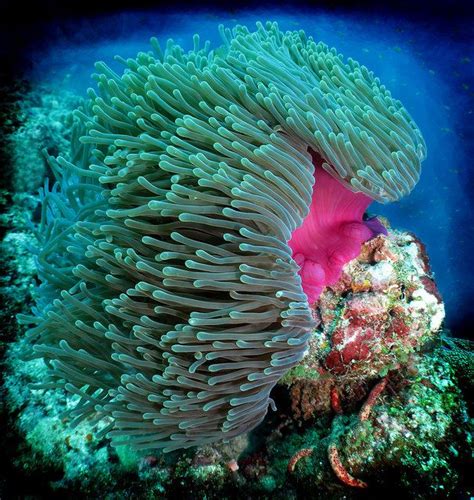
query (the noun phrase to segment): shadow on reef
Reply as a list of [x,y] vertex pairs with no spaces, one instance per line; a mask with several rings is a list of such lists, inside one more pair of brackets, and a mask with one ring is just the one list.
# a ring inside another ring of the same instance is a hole
[[[16,171],[8,179],[10,186],[4,193],[6,212],[2,219],[5,236],[1,248],[3,310],[2,314],[1,355],[10,347],[2,365],[8,372],[2,394],[0,424],[4,430],[0,491],[2,499],[28,496],[58,498],[69,496],[87,498],[286,498],[363,498],[399,495],[414,498],[465,498],[472,487],[469,477],[471,440],[466,402],[472,402],[472,343],[442,336],[443,307],[422,245],[415,236],[393,230],[366,243],[360,257],[347,265],[339,282],[325,291],[315,312],[321,321],[310,344],[310,351],[301,364],[290,371],[272,392],[278,411],[270,411],[263,423],[251,433],[227,443],[167,454],[139,453],[126,446],[112,448],[107,439],[97,439],[87,420],[72,430],[60,414],[74,402],[72,396],[56,390],[27,391],[26,384],[40,380],[45,373],[41,360],[21,362],[22,337],[14,316],[29,307],[36,280],[34,262],[28,249],[35,241],[28,219],[34,219],[35,201],[26,188],[12,187],[15,178],[24,175],[32,158],[21,158],[2,148],[2,161],[13,161]],[[35,113],[27,115],[7,131],[11,135],[18,133],[23,148],[35,150],[35,129],[47,141],[66,146],[68,134],[67,111],[75,105],[72,97],[28,96],[39,104]],[[44,171],[36,172],[29,180],[28,190],[37,187]],[[8,147],[13,149],[19,141],[11,140]]]

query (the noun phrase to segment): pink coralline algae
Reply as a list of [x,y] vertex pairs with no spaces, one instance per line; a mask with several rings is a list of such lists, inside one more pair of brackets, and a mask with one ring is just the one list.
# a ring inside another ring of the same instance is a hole
[[[360,425],[371,419],[373,410],[390,386],[390,381],[395,372],[416,365],[417,352],[438,337],[444,317],[444,306],[432,276],[424,245],[412,234],[395,231],[379,231],[377,236],[363,243],[358,256],[342,267],[335,281],[336,271],[314,307],[315,316],[320,322],[310,343],[310,349],[302,364],[287,375],[286,380],[289,384],[293,417],[297,420],[308,420],[323,414],[335,414],[334,423],[341,414],[350,414],[358,411],[358,421]],[[337,432],[330,440],[327,450],[328,461],[334,474],[342,484],[355,488],[366,488],[368,484],[352,475],[339,456],[339,438]],[[297,461],[308,453],[306,447],[294,455],[287,466],[292,472]],[[372,231],[380,230],[381,223],[373,219],[365,222],[374,224]],[[320,231],[324,224],[316,223],[308,231],[309,235],[315,226]],[[332,246],[328,246],[317,254],[317,259]],[[357,236],[368,235],[361,228]],[[354,250],[357,238],[350,242]]]
[[324,366],[334,374],[343,374],[373,376],[395,368],[405,361],[408,354],[421,348],[423,344],[432,339],[439,328],[444,317],[444,308],[434,282],[431,277],[429,265],[424,248],[413,235],[394,232],[388,237],[381,235],[365,244],[359,257],[344,269],[343,276],[336,286],[330,288],[322,299],[319,308],[321,314],[323,335],[332,345],[324,359]]
[[381,234],[363,244],[359,256],[344,266],[337,281],[326,287],[315,307],[315,316],[321,321],[310,342],[310,349],[301,366],[296,368],[285,377],[285,381],[291,381],[292,408],[296,417],[305,420],[321,413],[340,413],[367,397],[368,391],[380,378],[410,362],[411,356],[438,337],[444,316],[444,306],[430,270],[428,259],[423,245],[414,235],[392,230],[387,235]]
[[293,252],[293,257],[299,266],[303,290],[307,296],[310,304],[315,303],[326,286],[335,284],[340,277],[342,268],[347,262],[358,256],[362,243],[379,233],[385,232],[385,228],[375,219],[364,221],[363,217],[366,209],[373,200],[364,194],[351,191],[322,168],[322,159],[318,154],[311,151],[315,172],[315,180],[310,211],[302,225],[293,232],[289,245]]

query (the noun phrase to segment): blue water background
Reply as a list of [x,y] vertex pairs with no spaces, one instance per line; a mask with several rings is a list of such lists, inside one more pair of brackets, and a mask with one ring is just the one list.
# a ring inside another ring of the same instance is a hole
[[309,35],[334,47],[346,57],[352,57],[371,69],[391,91],[393,96],[401,100],[422,131],[428,146],[428,159],[424,162],[421,180],[410,196],[392,205],[372,204],[370,211],[388,217],[393,227],[414,231],[426,244],[437,282],[446,304],[448,325],[456,335],[466,335],[474,318],[471,305],[474,294],[474,275],[473,170],[471,163],[473,149],[473,69],[474,65],[473,38],[451,33],[442,23],[431,23],[429,18],[417,20],[383,13],[331,13],[309,10],[286,12],[264,9],[260,11],[226,13],[189,11],[177,13],[131,12],[52,24],[48,26],[48,36],[36,41],[29,51],[32,78],[37,81],[46,81],[84,94],[87,87],[93,85],[90,78],[95,60],[103,60],[118,71],[121,66],[113,61],[113,56],[134,57],[138,51],[149,51],[148,38],[156,35],[163,44],[170,37],[187,49],[192,49],[192,33],[198,32],[203,40],[208,39],[217,47],[220,43],[216,25],[223,22],[228,28],[240,23],[254,28],[256,20],[276,20],[283,30],[303,29]]

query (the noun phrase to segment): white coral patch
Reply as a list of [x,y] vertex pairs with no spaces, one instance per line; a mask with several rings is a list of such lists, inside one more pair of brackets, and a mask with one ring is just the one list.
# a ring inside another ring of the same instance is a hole
[[382,261],[370,267],[369,267],[368,271],[372,285],[375,290],[381,290],[387,287],[390,283],[394,281],[396,277],[395,272],[393,266],[390,262],[386,261]]
[[412,266],[415,268],[417,274],[421,276],[425,274],[424,267],[420,257],[419,249],[416,243],[412,243],[404,247],[404,251],[409,255]]
[[410,303],[410,308],[421,313],[427,313],[430,317],[430,331],[435,332],[440,328],[445,316],[444,304],[438,302],[438,299],[432,294],[421,288],[413,292],[412,297],[413,300]]

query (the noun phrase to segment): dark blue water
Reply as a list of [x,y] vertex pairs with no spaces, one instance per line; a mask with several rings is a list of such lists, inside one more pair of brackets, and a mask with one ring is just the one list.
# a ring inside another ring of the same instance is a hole
[[257,20],[276,20],[282,29],[300,29],[364,64],[376,73],[396,98],[400,99],[421,129],[428,146],[428,159],[424,162],[421,180],[411,195],[394,205],[372,205],[372,212],[387,216],[394,227],[413,231],[426,243],[437,282],[447,306],[447,324],[456,335],[467,335],[469,325],[474,319],[472,300],[474,296],[474,233],[473,170],[471,161],[473,149],[474,73],[473,35],[469,18],[440,17],[430,18],[430,14],[415,16],[372,10],[356,13],[304,10],[278,11],[265,9],[249,11],[235,11],[231,13],[186,11],[165,14],[159,12],[125,13],[50,23],[23,55],[32,79],[50,81],[82,93],[93,83],[90,79],[94,61],[101,59],[114,67],[113,56],[134,57],[139,50],[148,50],[148,39],[154,35],[163,41],[171,37],[186,48],[191,48],[191,35],[196,32],[218,45],[217,24],[222,23],[230,27],[238,23],[253,27]]

